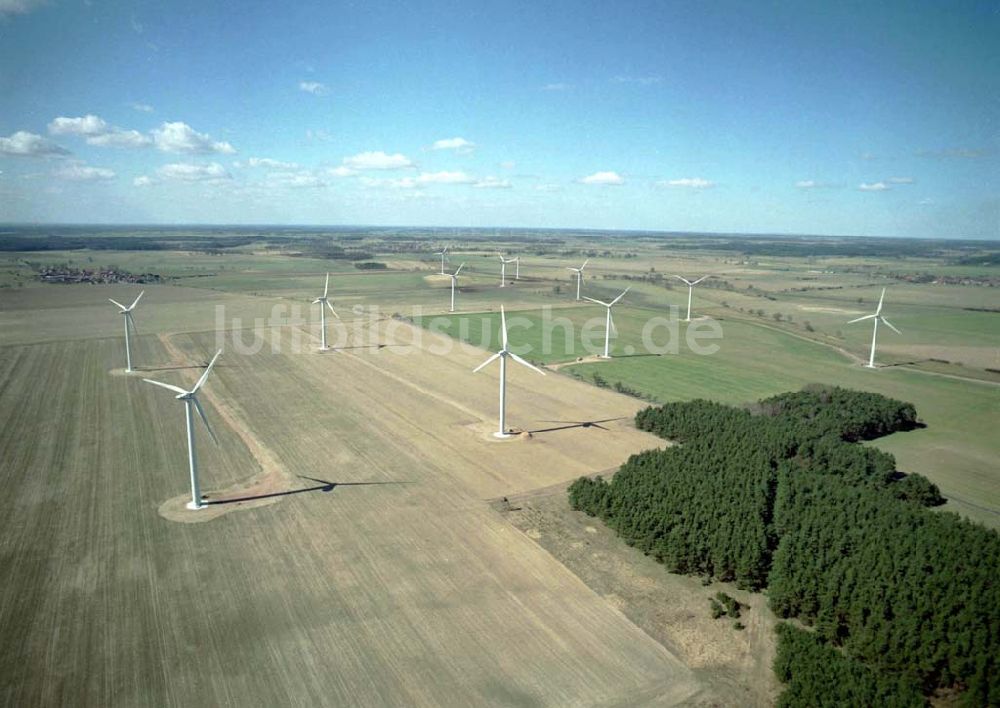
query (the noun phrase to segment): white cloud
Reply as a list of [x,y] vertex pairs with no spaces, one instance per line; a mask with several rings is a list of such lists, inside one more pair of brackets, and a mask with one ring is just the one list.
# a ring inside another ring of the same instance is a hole
[[154,183],[154,180],[148,176],[143,175],[133,179],[133,185],[137,187],[143,187],[151,185]]
[[412,161],[401,153],[387,154],[382,151],[370,151],[343,158],[343,166],[358,170],[392,170],[413,167]]
[[307,171],[300,171],[296,172],[272,172],[267,175],[267,185],[273,187],[308,188],[316,188],[327,186],[319,177]]
[[279,169],[288,170],[297,169],[299,165],[293,162],[287,162],[266,158],[249,157],[246,164],[250,167],[260,167],[268,169]]
[[53,172],[54,176],[63,179],[74,181],[88,181],[109,180],[115,178],[115,172],[110,169],[86,166],[84,163],[73,162]]
[[666,180],[658,182],[657,185],[665,187],[676,187],[696,189],[703,189],[712,187],[716,184],[712,181],[701,178],[679,178],[681,179]]
[[61,116],[56,118],[48,124],[48,129],[51,134],[62,135],[71,134],[85,137],[87,143],[94,146],[105,147],[138,148],[147,146],[152,143],[152,139],[136,130],[126,130],[111,125],[96,115],[89,114],[84,116],[72,118]]
[[818,187],[820,184],[813,180],[802,180],[795,183],[795,187],[803,189],[810,189]]
[[86,138],[86,142],[91,145],[103,147],[132,148],[136,148],[145,147],[151,145],[153,141],[150,137],[135,130],[123,130],[115,128],[110,132],[101,135],[97,135]]
[[456,138],[443,139],[435,141],[432,146],[431,150],[453,150],[460,154],[465,154],[470,153],[476,148],[475,144],[461,137],[454,137]]
[[343,166],[332,168],[327,169],[327,174],[337,177],[349,177],[355,175],[356,171],[350,168]]
[[473,186],[477,188],[502,189],[508,189],[512,187],[512,185],[510,181],[506,179],[501,179],[491,176],[489,176],[476,182]]
[[553,83],[546,84],[541,87],[541,90],[545,91],[556,92],[569,90],[571,87],[571,85],[566,83],[557,82]]
[[82,117],[71,118],[60,116],[51,121],[48,126],[49,133],[55,135],[72,134],[86,136],[102,135],[111,129],[107,122],[95,115],[89,114]]
[[229,142],[215,142],[206,134],[199,133],[183,122],[164,122],[161,127],[152,131],[153,138],[157,148],[165,152],[198,154],[219,153],[231,154],[237,152]]
[[418,185],[416,178],[409,177],[394,179],[389,179],[365,177],[361,177],[360,180],[362,185],[366,187],[373,188],[411,189],[416,188]]
[[130,104],[130,105],[133,110],[140,112],[149,113],[154,112],[154,108],[148,104],[134,102]]
[[308,140],[312,141],[325,142],[330,140],[331,136],[327,131],[320,129],[315,130],[307,129],[305,133]]
[[158,168],[157,173],[162,178],[189,182],[200,181],[217,181],[231,179],[231,175],[218,163],[214,162],[206,165],[186,163],[171,163]]
[[626,84],[632,84],[644,86],[653,85],[662,82],[662,77],[653,75],[654,76],[626,76],[618,75],[611,80],[615,83]]
[[500,168],[508,170],[516,168],[516,162],[512,160],[509,160],[499,163]]
[[915,183],[915,179],[911,177],[891,177],[884,181],[893,184],[911,184]]
[[600,171],[582,178],[578,181],[583,184],[600,185],[620,185],[624,184],[624,178],[614,171]]
[[316,95],[324,95],[329,91],[326,85],[320,82],[310,81],[301,81],[298,86],[301,91]]
[[864,191],[885,191],[892,188],[884,182],[880,181],[873,183],[861,183],[858,188],[859,190]]
[[442,171],[433,173],[423,173],[419,176],[417,181],[422,184],[467,184],[475,182],[475,179],[463,172],[459,171]]
[[24,131],[17,131],[9,137],[0,137],[0,154],[5,155],[38,157],[70,155],[70,151],[39,135]]
[[39,7],[45,4],[46,0],[0,0],[0,18],[10,15],[21,14],[26,14]]
[[562,189],[561,185],[555,184],[540,184],[535,187],[536,191],[548,193],[560,191]]

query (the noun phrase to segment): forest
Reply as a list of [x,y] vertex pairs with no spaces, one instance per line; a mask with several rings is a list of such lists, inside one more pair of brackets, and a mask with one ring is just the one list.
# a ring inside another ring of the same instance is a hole
[[674,446],[633,455],[610,480],[581,478],[569,488],[570,505],[602,520],[628,543],[661,562],[672,572],[695,574],[767,592],[771,608],[782,618],[795,618],[810,630],[782,626],[775,672],[785,684],[782,706],[853,705],[921,705],[937,691],[957,692],[966,706],[1000,705],[1000,534],[955,516],[927,508],[942,502],[938,488],[923,476],[898,473],[893,456],[858,442],[921,426],[913,405],[876,394],[823,386],[812,386],[740,408],[699,400],[647,408],[636,415],[636,426],[674,441]]

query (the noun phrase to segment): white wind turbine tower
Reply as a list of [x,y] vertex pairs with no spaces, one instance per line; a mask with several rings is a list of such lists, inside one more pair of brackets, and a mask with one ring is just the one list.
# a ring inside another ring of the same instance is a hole
[[312,304],[320,304],[321,308],[321,346],[320,350],[324,351],[328,350],[327,341],[327,333],[325,311],[327,306],[336,318],[340,319],[329,300],[328,301],[329,273],[327,273],[325,286],[323,295],[315,299]]
[[611,307],[623,298],[630,288],[629,287],[613,300],[609,304],[589,297],[583,297],[587,300],[607,307],[606,329],[606,333],[604,351],[602,358],[606,359],[611,358],[609,353],[610,337],[611,331],[615,328],[611,314]]
[[544,376],[544,372],[509,350],[505,314],[502,304],[501,306],[501,336],[502,348],[473,370],[474,373],[479,371],[497,359],[500,359],[499,398],[499,425],[498,430],[493,437],[502,438],[510,437],[506,430],[505,423],[506,393],[506,361],[508,357]]
[[581,298],[581,289],[582,273],[584,269],[589,261],[587,258],[579,268],[567,267],[567,269],[575,272],[577,276],[577,286],[576,299],[578,302]]
[[505,287],[506,283],[506,265],[509,263],[517,263],[519,258],[505,259],[502,254],[498,254],[501,262],[501,283],[500,287]]
[[515,264],[515,280],[519,280],[519,256],[518,256],[513,259],[513,260]]
[[708,275],[702,277],[694,281],[690,281],[678,275],[674,275],[674,277],[679,279],[686,283],[689,287],[687,311],[687,316],[685,320],[686,322],[690,322],[691,316],[691,309],[693,289],[694,286],[709,277]]
[[116,301],[109,298],[110,301],[120,308],[125,321],[125,344],[127,365],[126,372],[132,373],[130,345],[130,328],[135,332],[135,327],[132,312],[143,295],[145,291],[141,291],[131,305],[127,307]]
[[445,276],[445,262],[448,251],[448,246],[446,246],[439,252],[435,252],[435,255],[439,255],[441,258],[441,267],[440,274]]
[[851,320],[848,324],[870,319],[873,319],[873,331],[869,362],[868,361],[867,368],[876,368],[874,362],[878,324],[881,321],[898,334],[902,333],[886,319],[881,313],[886,288],[883,288],[875,313]]
[[189,466],[192,500],[186,505],[189,510],[198,510],[204,507],[202,500],[197,470],[197,462],[195,448],[193,417],[193,408],[197,411],[213,440],[218,443],[217,439],[209,424],[202,407],[196,395],[205,382],[222,351],[218,350],[205,371],[191,390],[186,390],[177,386],[149,379],[142,379],[146,382],[165,388],[177,394],[174,398],[185,401],[185,408]]
[[466,263],[462,263],[457,269],[454,274],[448,274],[450,278],[451,282],[451,299],[450,312],[455,312],[455,292],[458,274]]

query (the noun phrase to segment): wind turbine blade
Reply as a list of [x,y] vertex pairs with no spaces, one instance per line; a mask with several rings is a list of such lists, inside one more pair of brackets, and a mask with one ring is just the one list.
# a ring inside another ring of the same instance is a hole
[[501,326],[502,348],[503,350],[507,350],[508,345],[507,328],[504,308],[501,304]]
[[690,286],[693,284],[685,278],[681,276],[677,275],[673,275],[673,277],[679,279]]
[[583,299],[599,304],[603,306],[608,307],[612,304],[610,303],[606,303],[596,299],[588,297],[589,296],[583,296]]
[[884,317],[880,317],[880,320],[890,328],[898,334],[901,334],[901,331],[899,330],[886,319]]
[[525,360],[519,356],[511,352],[509,356],[517,362],[543,375],[546,375],[543,371],[529,362]]
[[883,288],[875,314],[880,314],[882,308],[884,297],[887,288]]
[[463,267],[464,267],[465,263],[463,262],[457,269],[454,275],[456,278]]
[[172,391],[179,394],[185,395],[189,392],[177,386],[153,380],[149,379],[142,379],[146,382]]
[[581,265],[582,266],[578,269],[582,271],[586,266],[589,262],[589,258],[585,260],[585,262]]
[[698,284],[710,276],[706,275],[705,275],[691,283],[692,286]]
[[312,301],[312,304],[324,303],[325,299],[321,297],[319,297]]
[[566,267],[567,270],[570,270],[576,272],[578,272],[582,269],[571,267]]
[[610,305],[613,305],[623,298],[630,288],[630,286],[629,286],[616,298],[612,301],[611,301]]
[[195,393],[200,389],[207,379],[211,371],[222,352],[221,348],[217,352],[200,378],[190,393]]
[[875,318],[878,315],[873,314],[869,315],[868,315],[854,319],[848,322],[848,324],[854,323],[869,319]]
[[502,352],[498,352],[489,357],[488,359],[473,370],[473,374],[479,371],[488,365],[501,356]]
[[109,300],[117,306],[123,311],[128,311],[129,308],[126,307],[120,303],[110,298],[108,298]]
[[125,317],[128,325],[130,325],[133,333],[137,336],[139,335],[137,328],[134,321],[134,317],[130,309],[129,311],[125,313]]
[[324,300],[324,301],[326,305],[330,310],[333,315],[339,320],[341,319],[335,310],[332,305],[328,300]]
[[208,421],[208,420],[202,407],[199,400],[193,396],[192,400],[198,413],[214,442],[218,445],[218,440]]
[[131,310],[135,307],[141,298],[144,294],[144,291],[141,291],[140,293],[129,307],[128,309]]
[[613,319],[613,316],[611,316],[609,311],[609,320],[611,327],[611,332],[617,335],[617,329]]
[[330,276],[329,271],[326,275],[325,287],[324,288],[323,298],[326,298],[328,294],[329,284],[329,278]]

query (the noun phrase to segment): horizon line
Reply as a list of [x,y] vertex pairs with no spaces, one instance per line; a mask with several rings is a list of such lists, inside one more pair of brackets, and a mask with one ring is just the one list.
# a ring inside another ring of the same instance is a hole
[[970,241],[992,243],[1000,243],[1000,237],[978,236],[905,236],[779,232],[718,232],[708,231],[581,227],[487,226],[404,225],[356,224],[301,224],[181,222],[164,223],[96,222],[0,222],[0,228],[98,228],[177,229],[190,228],[217,229],[221,228],[236,229],[361,229],[372,230],[376,229],[466,231],[547,232],[582,232],[598,234],[617,234],[650,235],[713,238],[769,238],[834,240],[845,239],[900,240],[921,241]]

